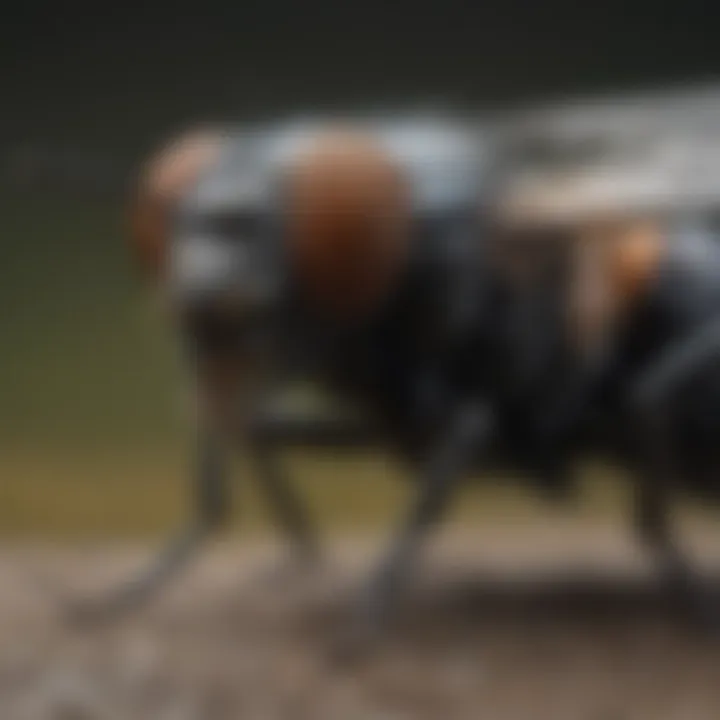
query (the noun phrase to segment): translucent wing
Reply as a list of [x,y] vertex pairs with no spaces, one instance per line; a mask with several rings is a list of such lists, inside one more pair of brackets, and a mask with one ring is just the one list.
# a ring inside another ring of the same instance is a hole
[[659,92],[574,101],[535,110],[524,110],[501,119],[499,135],[504,148],[507,165],[502,208],[509,218],[526,222],[545,221],[559,222],[606,214],[679,211],[694,209],[712,210],[720,205],[720,85],[696,89]]

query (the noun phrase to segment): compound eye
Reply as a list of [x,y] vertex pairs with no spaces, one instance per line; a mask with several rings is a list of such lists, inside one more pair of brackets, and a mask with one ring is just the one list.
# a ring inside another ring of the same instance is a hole
[[194,131],[177,138],[150,157],[140,170],[139,177],[134,185],[129,208],[130,215],[129,244],[142,269],[150,276],[157,279],[166,269],[173,220],[178,204],[183,196],[196,181],[203,169],[211,163],[219,152],[221,137],[218,133],[206,131]]

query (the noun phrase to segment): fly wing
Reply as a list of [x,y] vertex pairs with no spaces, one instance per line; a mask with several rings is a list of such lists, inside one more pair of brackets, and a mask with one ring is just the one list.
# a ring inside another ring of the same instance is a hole
[[711,211],[720,206],[720,85],[705,88],[590,99],[516,113],[502,119],[500,136],[508,166],[502,198],[502,210],[507,218],[528,223],[541,222],[567,222],[613,214],[664,213],[697,209]]

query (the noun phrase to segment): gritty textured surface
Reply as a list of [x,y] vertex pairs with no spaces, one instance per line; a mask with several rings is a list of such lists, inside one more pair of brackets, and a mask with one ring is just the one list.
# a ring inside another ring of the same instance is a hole
[[[301,575],[274,575],[268,571],[278,559],[274,549],[231,544],[210,548],[200,561],[141,612],[101,628],[71,627],[56,610],[63,592],[92,592],[133,570],[145,552],[128,548],[65,549],[7,548],[0,552],[0,719],[5,720],[177,719],[402,720],[420,718],[516,720],[714,720],[720,717],[720,641],[689,630],[659,593],[645,561],[621,527],[554,526],[488,528],[439,541],[402,602],[393,637],[362,663],[341,667],[331,661],[328,651],[347,621],[353,591],[379,545],[351,540],[333,544],[333,554],[321,569]],[[700,549],[720,550],[720,533],[714,531],[697,538]]]

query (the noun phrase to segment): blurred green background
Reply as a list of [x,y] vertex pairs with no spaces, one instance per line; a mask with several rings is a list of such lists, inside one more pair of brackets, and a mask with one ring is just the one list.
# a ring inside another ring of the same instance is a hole
[[88,201],[75,193],[9,190],[0,203],[0,227],[3,238],[1,300],[3,312],[0,433],[0,530],[9,531],[71,530],[76,523],[110,531],[135,522],[128,511],[132,504],[140,515],[154,493],[160,514],[171,514],[178,503],[181,486],[173,490],[175,468],[169,467],[182,450],[184,430],[178,381],[180,373],[171,338],[154,309],[151,297],[131,268],[122,237],[123,209],[117,197]]

